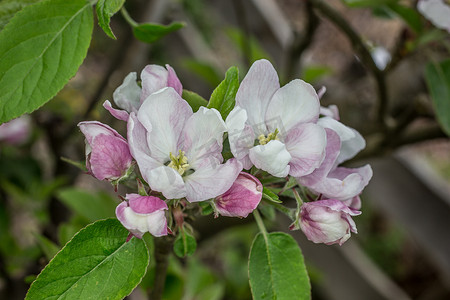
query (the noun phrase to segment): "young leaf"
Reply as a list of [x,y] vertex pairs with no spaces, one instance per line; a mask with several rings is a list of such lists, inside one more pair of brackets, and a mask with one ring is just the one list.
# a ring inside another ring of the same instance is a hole
[[201,106],[205,106],[205,108],[208,104],[208,101],[201,96],[194,92],[187,90],[184,89],[182,94],[182,98],[186,100],[193,110],[194,112],[198,111],[198,110]]
[[116,38],[110,27],[110,20],[113,15],[119,11],[124,4],[125,0],[99,0],[96,6],[96,10],[98,18],[99,25],[108,36],[116,40]]
[[293,299],[306,300],[311,298],[309,278],[306,269],[301,251],[296,241],[290,235],[280,232],[270,233],[259,233],[255,238],[252,245],[249,260],[249,278],[252,295],[254,300],[265,299]]
[[140,24],[133,28],[133,33],[136,38],[141,41],[147,43],[153,43],[166,35],[179,29],[185,26],[185,23],[179,22],[173,22],[172,24],[166,25],[151,23]]
[[221,114],[224,121],[235,105],[235,99],[237,91],[239,87],[239,75],[237,67],[233,66],[228,69],[226,73],[225,78],[217,87],[213,92],[208,103],[208,108],[214,108],[218,110]]
[[426,80],[431,96],[437,119],[445,133],[450,136],[450,58],[440,63],[429,63],[426,67],[425,74]]
[[179,234],[174,243],[174,251],[177,256],[180,257],[190,256],[195,252],[197,245],[195,238],[184,230],[181,230]]
[[422,31],[423,27],[420,14],[414,9],[400,4],[394,3],[390,4],[388,4],[387,7],[404,20],[405,23],[412,29],[417,33]]
[[277,203],[282,203],[282,201],[280,201],[278,195],[273,192],[267,188],[265,187],[263,187],[263,198],[269,201]]
[[145,273],[149,260],[149,254],[144,241],[134,238],[127,242],[128,231],[115,218],[96,222],[86,227],[77,234],[53,259],[40,274],[31,286],[25,299],[63,299],[121,299],[130,294],[133,289],[138,285]]
[[86,55],[91,37],[93,25],[93,14],[91,4],[85,0],[47,0],[26,7],[15,15],[0,33],[0,123],[8,121],[22,114],[31,112],[45,103],[55,95],[75,74]]

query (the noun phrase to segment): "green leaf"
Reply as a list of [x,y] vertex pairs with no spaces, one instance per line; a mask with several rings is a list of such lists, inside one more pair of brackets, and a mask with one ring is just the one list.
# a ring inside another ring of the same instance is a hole
[[2,0],[4,1],[0,1],[0,29],[1,31],[4,27],[14,15],[25,7],[31,4],[33,4],[42,0]]
[[450,59],[445,60],[440,63],[429,63],[426,67],[425,74],[426,80],[431,96],[437,119],[445,133],[450,136]]
[[327,66],[313,65],[315,66],[305,66],[305,67],[302,73],[302,79],[307,82],[314,82],[318,80],[327,75],[329,75],[333,73],[333,69]]
[[140,24],[133,28],[133,33],[136,38],[141,41],[147,43],[153,43],[170,33],[180,29],[185,26],[185,23],[179,22],[173,22],[172,24],[166,25],[151,23]]
[[239,87],[239,73],[237,67],[233,66],[228,69],[226,73],[225,78],[217,87],[213,92],[208,103],[207,107],[217,109],[220,113],[224,121],[235,105],[235,99],[237,91]]
[[72,209],[73,211],[87,219],[90,223],[98,220],[115,216],[115,209],[117,205],[116,200],[104,192],[96,193],[88,192],[78,188],[67,188],[60,191],[57,195],[58,199]]
[[407,25],[417,33],[422,31],[423,27],[422,20],[420,15],[415,9],[402,5],[394,3],[392,4],[388,4],[387,7],[404,20]]
[[0,33],[0,123],[8,121],[22,114],[31,112],[38,108],[52,98],[75,74],[86,55],[91,37],[93,25],[93,14],[91,4],[85,0],[48,0],[26,7],[15,15]]
[[265,187],[263,187],[263,193],[262,197],[267,200],[273,202],[278,203],[282,203],[282,201],[280,201],[278,195],[273,192],[269,189]]
[[110,27],[110,20],[113,15],[119,11],[125,2],[125,0],[99,0],[96,6],[96,10],[98,18],[99,25],[108,36],[116,40],[116,38]]
[[215,87],[220,84],[222,78],[220,72],[210,63],[193,59],[184,59],[183,62],[183,66],[191,72],[197,75],[202,79],[213,87]]
[[149,260],[149,254],[144,241],[133,237],[130,241],[126,242],[128,232],[115,218],[96,222],[84,228],[59,252],[40,274],[31,286],[25,299],[121,299],[130,294],[133,289],[138,285],[145,273]]
[[260,233],[254,239],[251,250],[249,260],[249,275],[251,291],[254,299],[296,299],[300,300],[305,299],[311,299],[310,284],[308,276],[301,251],[296,241],[290,235],[278,232],[268,234]]
[[174,251],[177,256],[180,257],[190,256],[195,252],[197,245],[195,238],[184,230],[181,230],[174,243]]
[[182,94],[182,98],[186,100],[193,110],[195,112],[202,106],[206,107],[208,105],[208,101],[201,96],[194,92],[187,90],[184,89]]
[[398,0],[343,0],[343,1],[347,6],[352,7],[377,7],[382,6],[386,4],[389,4],[398,2]]

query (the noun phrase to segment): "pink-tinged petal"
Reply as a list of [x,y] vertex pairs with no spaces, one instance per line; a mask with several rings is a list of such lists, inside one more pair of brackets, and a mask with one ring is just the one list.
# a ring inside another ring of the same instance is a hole
[[140,105],[140,99],[141,89],[138,85],[136,79],[137,81],[137,74],[134,72],[130,72],[125,78],[122,84],[114,91],[113,96],[114,103],[120,108],[124,110],[129,113],[133,111],[137,111]]
[[206,200],[212,198],[214,198],[226,192],[232,185],[242,168],[242,164],[235,159],[230,159],[224,164],[206,167],[197,170],[193,173],[185,177],[186,194],[186,199],[190,202],[197,202]]
[[143,214],[135,212],[128,204],[127,202],[123,202],[117,206],[116,211],[116,215],[118,219],[126,229],[127,229],[134,235],[141,239],[145,232],[149,232],[153,235],[158,237],[159,236],[167,235],[167,223],[165,215],[164,210],[158,210],[148,214]]
[[289,175],[296,177],[304,176],[311,173],[320,166],[325,156],[325,150],[327,142],[325,130],[319,125],[311,123],[299,125],[289,131],[285,141],[286,148],[292,157],[291,161],[289,162],[290,168]]
[[157,65],[147,65],[141,73],[142,87],[142,92],[140,98],[140,103],[144,102],[147,97],[152,94],[162,89],[167,87],[171,87],[181,96],[182,90],[182,86],[174,70],[168,65],[166,65],[167,71],[164,67]]
[[359,195],[348,199],[341,201],[347,206],[353,209],[360,210],[362,205],[361,204],[361,199]]
[[175,71],[170,65],[166,64],[167,72],[168,70],[167,86],[170,87],[174,88],[174,89],[181,97],[183,89],[181,82],[177,76]]
[[155,211],[155,212],[148,215],[147,218],[147,222],[148,230],[153,236],[158,237],[164,236],[168,234],[167,226],[167,222],[164,211]]
[[157,197],[151,196],[142,196],[138,194],[126,194],[126,199],[128,200],[129,206],[134,212],[141,214],[149,214],[159,210],[167,210],[168,208],[167,204],[164,201]]
[[444,29],[450,32],[450,5],[443,0],[419,0],[417,7],[420,13],[428,19],[434,25],[439,28]]
[[128,121],[127,126],[127,135],[130,152],[135,159],[139,167],[141,173],[146,182],[150,181],[147,175],[151,170],[160,166],[162,164],[149,156],[150,152],[147,141],[147,133],[145,129],[142,125],[137,118],[136,114],[132,112]]
[[196,169],[203,165],[205,160],[208,161],[212,160],[216,163],[221,163],[223,159],[221,154],[223,141],[223,135],[226,130],[225,124],[221,117],[220,113],[215,109],[208,109],[204,107],[200,107],[200,109],[191,116],[186,122],[182,134],[183,138],[182,143],[178,148],[184,150],[189,163],[192,168]]
[[315,243],[324,243],[328,245],[337,243],[341,245],[350,238],[351,232],[356,232],[356,227],[354,222],[351,217],[358,215],[362,212],[348,208],[341,201],[334,199],[328,199],[312,202],[304,203],[301,208],[300,215],[300,227],[307,237],[307,238]]
[[[270,62],[264,59],[261,59],[253,63],[241,84],[236,95],[236,105],[247,111],[248,117],[248,124],[252,126],[256,126],[264,124],[267,109],[269,102],[276,90],[280,88],[278,76],[275,70]],[[253,129],[257,131],[256,135],[264,134],[267,132],[261,132],[256,128]]]
[[[309,84],[299,79],[295,79],[276,91],[269,103],[265,118],[265,122],[268,126],[269,132],[273,132],[278,126],[278,130],[287,132],[296,125],[303,123],[316,122],[319,116],[319,112],[320,106],[319,99],[313,87]],[[279,128],[278,122],[272,122],[280,117],[284,128]]]
[[[318,91],[317,89],[317,93],[319,100],[320,100],[326,92],[326,90],[327,90],[325,86],[322,86]],[[322,114],[322,106],[320,111],[321,111]]]
[[313,191],[321,194],[328,198],[331,198],[339,200],[345,200],[359,195],[370,180],[372,176],[372,170],[369,164],[363,167],[352,169],[340,167],[334,170],[328,174],[328,177],[309,187]]
[[257,207],[262,197],[263,186],[257,178],[245,172],[241,172],[229,190],[223,194],[215,198],[215,208],[218,213],[223,216],[236,217],[240,217],[245,218]]
[[238,106],[236,106],[230,113],[226,119],[226,124],[228,132],[228,137],[231,151],[236,159],[238,159],[243,165],[243,169],[250,169],[253,164],[251,162],[248,155],[250,149],[254,146],[255,136],[252,127],[246,124],[247,118],[247,112],[243,109]]
[[101,134],[113,136],[115,136],[121,139],[125,140],[118,132],[109,126],[100,122],[96,121],[84,121],[77,124],[80,129],[80,130],[85,136],[88,143],[91,145],[96,136],[97,136]]
[[138,119],[147,131],[147,139],[150,150],[150,155],[155,159],[164,164],[169,161],[169,153],[177,155],[180,135],[185,125],[186,121],[193,113],[191,108],[187,102],[171,88],[166,88],[150,95],[143,103],[137,114]]
[[316,169],[308,175],[296,178],[299,184],[308,187],[314,186],[318,182],[324,180],[335,165],[335,162],[339,154],[339,150],[341,145],[339,137],[337,133],[330,129],[325,129],[327,137],[327,144],[325,150],[325,157],[320,167]]
[[288,175],[290,168],[288,164],[292,157],[286,149],[285,145],[279,141],[273,140],[268,143],[264,145],[259,145],[252,148],[249,153],[249,157],[252,162],[256,167],[265,171],[276,177],[284,177]]
[[129,114],[124,110],[122,110],[114,109],[111,104],[109,100],[106,100],[103,105],[104,108],[114,117],[119,120],[126,121],[128,120]]
[[332,118],[329,117],[319,118],[318,124],[325,128],[328,128],[334,131],[338,134],[341,141],[341,146],[339,155],[336,161],[336,164],[340,164],[340,163],[349,159],[353,157],[360,151],[365,148],[366,144],[364,139],[356,130],[345,125]]
[[151,189],[160,192],[168,199],[177,199],[182,198],[186,196],[186,189],[184,184],[183,179],[179,173],[172,168],[167,166],[161,166],[151,170],[145,175],[148,179],[148,183]]
[[[320,107],[320,115],[322,115],[326,117],[330,117],[338,121],[340,120],[339,111],[338,107],[335,105],[330,105],[327,107]],[[321,96],[319,94],[320,90],[318,93],[319,98],[321,98]]]
[[92,148],[89,161],[91,171],[96,178],[100,180],[108,179],[109,180],[114,180],[118,179],[124,175],[131,165],[132,157],[129,151],[128,144],[124,141],[114,136],[100,134],[95,138],[94,142],[91,146]]

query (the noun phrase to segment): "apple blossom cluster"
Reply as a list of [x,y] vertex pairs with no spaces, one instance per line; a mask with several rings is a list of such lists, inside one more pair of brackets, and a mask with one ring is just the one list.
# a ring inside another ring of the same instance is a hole
[[[260,59],[253,64],[240,85],[235,98],[235,106],[224,120],[218,110],[201,106],[196,112],[182,96],[182,85],[173,68],[151,65],[145,67],[138,82],[136,73],[130,73],[112,95],[115,107],[108,100],[103,105],[115,118],[127,122],[126,139],[108,125],[95,121],[80,122],[79,127],[86,138],[86,164],[88,173],[98,179],[111,181],[115,186],[131,178],[139,178],[139,191],[126,195],[116,209],[117,218],[130,233],[140,239],[146,231],[157,237],[176,232],[179,222],[167,222],[175,217],[172,210],[207,203],[214,209],[215,215],[245,218],[258,207],[263,196],[263,179],[274,177],[280,180],[271,181],[281,185],[293,177],[301,187],[302,201],[298,201],[297,213],[291,229],[301,229],[310,240],[316,243],[343,244],[357,228],[352,217],[360,214],[361,203],[359,196],[371,178],[372,171],[369,165],[353,169],[339,166],[345,161],[353,157],[365,147],[365,141],[357,131],[339,122],[339,113],[336,106],[321,107],[318,94],[310,84],[298,79],[292,81],[281,87],[277,73],[269,61]],[[225,150],[231,152],[231,158],[224,159]]]

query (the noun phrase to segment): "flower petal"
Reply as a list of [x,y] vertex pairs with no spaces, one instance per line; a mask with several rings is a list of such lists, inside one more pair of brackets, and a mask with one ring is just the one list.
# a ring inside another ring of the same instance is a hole
[[325,129],[316,124],[308,123],[297,126],[289,131],[285,141],[286,148],[292,157],[291,161],[289,162],[290,168],[289,175],[296,177],[304,176],[311,173],[320,166],[325,156],[325,149],[327,142]]
[[151,189],[160,192],[168,199],[177,199],[182,198],[186,196],[186,190],[185,185],[182,178],[179,173],[172,168],[167,166],[161,166],[156,168],[149,171],[146,175],[148,179],[147,181]]
[[166,219],[164,211],[160,210],[161,211],[155,211],[154,213],[148,214],[146,219],[149,233],[156,237],[164,236],[168,234],[167,225],[167,219]]
[[79,127],[81,132],[84,134],[86,139],[89,144],[93,144],[92,143],[96,136],[103,134],[113,136],[115,136],[121,139],[125,140],[118,132],[109,126],[100,122],[96,121],[85,121],[78,123],[78,127]]
[[179,95],[182,95],[183,90],[182,85],[178,77],[177,76],[175,71],[170,65],[166,64],[167,72],[168,70],[167,85],[168,87],[172,87]]
[[147,133],[145,129],[142,125],[137,118],[136,114],[132,112],[128,121],[127,126],[127,135],[130,152],[135,159],[139,167],[141,173],[146,182],[149,182],[149,178],[146,177],[150,170],[161,166],[161,163],[149,156],[150,152],[147,141]]
[[279,89],[275,93],[270,101],[265,117],[265,122],[268,127],[269,132],[273,132],[277,127],[280,132],[287,132],[297,124],[317,121],[319,114],[320,106],[319,99],[313,87],[309,84],[299,79],[295,79]]
[[138,85],[136,81],[137,80],[137,76],[136,72],[130,72],[125,78],[122,84],[114,91],[113,96],[114,103],[120,108],[124,110],[129,113],[138,109],[140,105],[140,99],[141,89]]
[[176,155],[179,149],[178,146],[180,136],[187,119],[193,114],[192,110],[186,101],[171,88],[166,88],[150,95],[144,102],[138,112],[137,117],[147,131],[147,139],[151,157],[164,164],[169,160],[169,153]]
[[193,173],[185,177],[186,191],[186,199],[190,202],[197,202],[216,197],[226,192],[232,185],[242,169],[242,164],[235,159],[230,159],[224,164],[206,167],[197,170]]
[[114,180],[118,179],[124,175],[131,165],[132,159],[127,142],[124,140],[111,135],[100,134],[94,139],[94,143],[91,144],[90,169],[93,174],[97,179],[102,180],[106,179],[110,180]]
[[324,180],[335,165],[335,162],[339,154],[340,144],[341,146],[340,140],[338,134],[334,131],[330,129],[325,129],[326,133],[327,140],[327,144],[325,150],[325,157],[319,168],[316,169],[311,173],[305,176],[300,177],[296,178],[300,185],[303,185],[309,187],[314,186],[318,182]]
[[235,158],[239,160],[243,165],[244,169],[250,169],[253,164],[251,162],[248,156],[250,150],[254,145],[255,135],[253,131],[252,127],[246,124],[247,118],[247,112],[243,109],[238,106],[236,106],[230,113],[226,119],[226,124],[228,132],[228,138],[230,146],[230,149]]
[[149,214],[159,210],[167,210],[168,208],[167,204],[164,201],[157,197],[151,196],[142,196],[138,194],[126,194],[126,199],[128,200],[129,206],[134,212],[141,214]]
[[221,163],[223,160],[221,153],[223,144],[223,134],[226,130],[225,124],[221,117],[220,113],[215,109],[208,109],[204,107],[200,107],[198,111],[193,114],[186,122],[182,134],[183,138],[182,145],[179,149],[183,149],[190,165],[195,169],[199,168],[202,163],[206,160],[208,161],[212,159],[216,163]]
[[[265,116],[269,102],[276,90],[280,88],[278,76],[275,70],[270,62],[264,59],[261,59],[253,63],[244,79],[243,80],[236,94],[236,105],[247,111],[248,117],[248,124],[252,126],[259,126],[264,125]],[[258,133],[255,135],[266,134],[266,132],[255,127],[254,130]]]
[[273,140],[265,145],[259,145],[254,147],[250,150],[249,155],[250,159],[254,165],[258,168],[268,172],[272,175],[278,177],[284,177],[288,175],[290,168],[288,164],[291,160],[291,156],[287,150],[284,144],[277,140]]
[[109,100],[107,100],[103,103],[103,107],[110,112],[110,114],[114,117],[119,120],[126,121],[128,120],[129,114],[124,110],[114,109],[111,104]]

